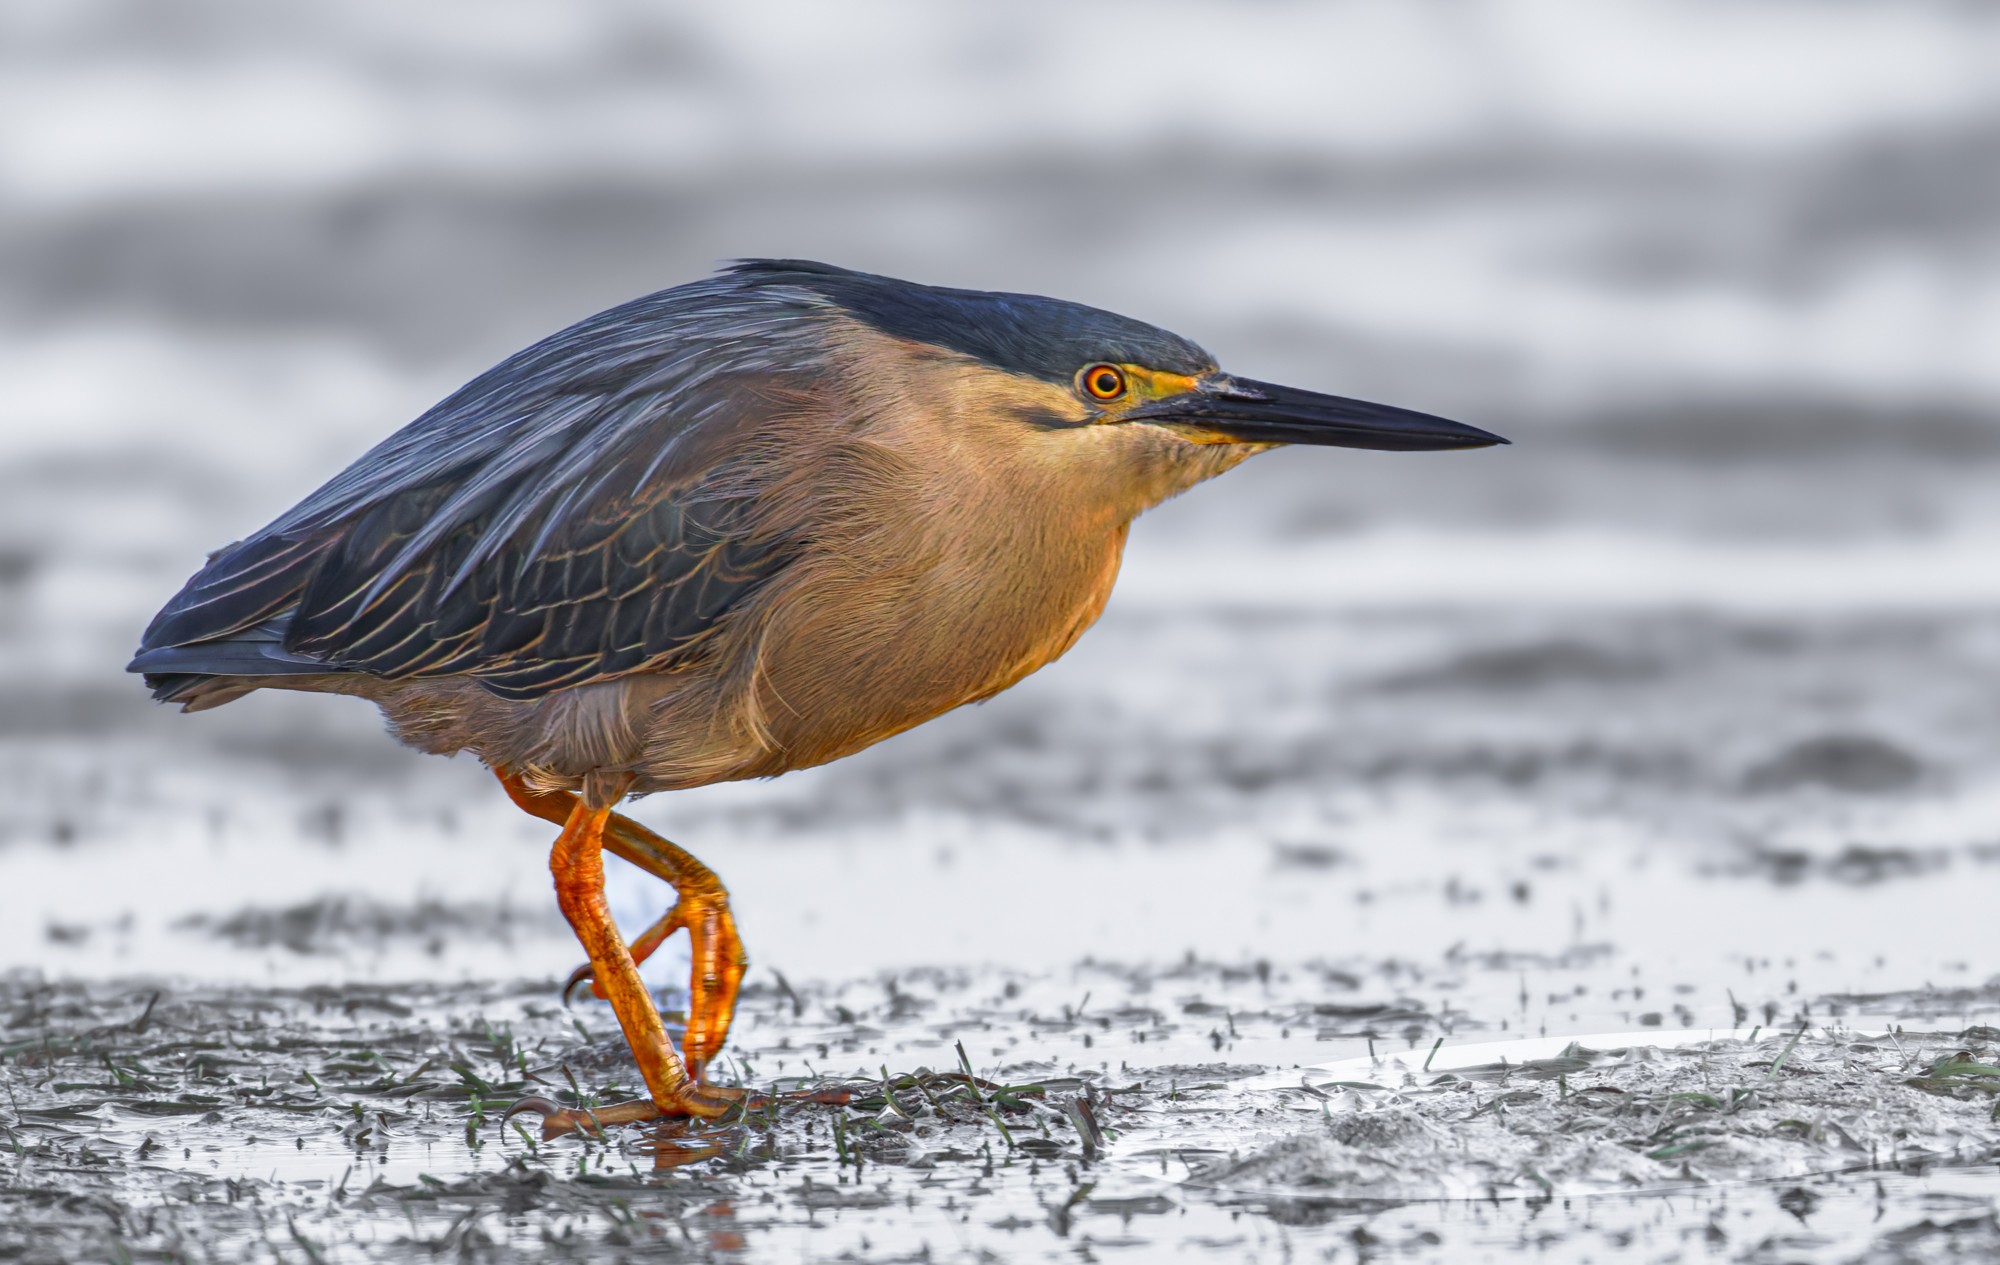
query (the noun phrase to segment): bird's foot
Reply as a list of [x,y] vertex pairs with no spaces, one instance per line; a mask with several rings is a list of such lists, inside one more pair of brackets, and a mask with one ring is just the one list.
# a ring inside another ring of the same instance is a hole
[[689,1085],[685,1091],[664,1104],[645,1098],[593,1108],[565,1108],[547,1097],[533,1096],[516,1101],[502,1116],[503,1123],[522,1113],[534,1111],[542,1116],[541,1137],[550,1139],[570,1134],[599,1135],[612,1126],[666,1119],[689,1119],[716,1120],[735,1110],[761,1107],[767,1099],[739,1088]]
[[549,1139],[570,1134],[601,1135],[608,1127],[660,1120],[708,1120],[727,1125],[731,1111],[761,1111],[775,1104],[814,1104],[826,1106],[847,1106],[854,1100],[855,1090],[843,1086],[778,1093],[763,1093],[740,1088],[704,1085],[692,1088],[691,1096],[700,1102],[675,1102],[665,1106],[646,1098],[594,1108],[566,1108],[546,1097],[528,1097],[515,1102],[502,1116],[503,1123],[519,1113],[534,1111],[542,1115],[542,1138]]
[[[630,944],[630,953],[635,963],[644,962],[673,932],[687,928],[691,942],[690,1001],[681,1050],[690,1075],[696,1078],[722,1047],[730,1028],[747,959],[729,907],[727,893],[715,882],[711,891],[691,887],[663,917]],[[573,971],[561,992],[566,1005],[575,989],[588,980],[596,997],[607,997],[603,987],[594,978],[593,967],[588,963]]]

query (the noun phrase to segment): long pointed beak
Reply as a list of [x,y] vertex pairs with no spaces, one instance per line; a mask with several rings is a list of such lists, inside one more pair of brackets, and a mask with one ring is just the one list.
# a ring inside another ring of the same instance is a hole
[[1482,429],[1411,410],[1218,374],[1204,379],[1198,389],[1142,405],[1123,416],[1126,421],[1144,421],[1184,429],[1209,442],[1304,444],[1395,451],[1453,450],[1506,444],[1510,441]]

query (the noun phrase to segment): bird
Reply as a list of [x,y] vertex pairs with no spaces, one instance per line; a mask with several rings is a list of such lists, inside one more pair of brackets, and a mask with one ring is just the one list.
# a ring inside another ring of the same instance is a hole
[[[727,1038],[747,961],[723,882],[685,850],[615,810],[627,797],[775,775],[835,760],[1009,687],[1066,652],[1104,610],[1136,515],[1261,453],[1290,444],[1402,451],[1479,448],[1508,442],[1491,432],[1428,414],[1234,376],[1193,341],[1138,320],[1057,298],[919,284],[804,260],[754,259],[597,313],[500,361],[363,455],[268,526],[215,552],[149,624],[131,664],[157,699],[196,713],[269,688],[357,696],[379,706],[397,740],[424,753],[476,755],[521,809],[559,828],[549,862],[559,905],[589,959],[574,977],[611,1003],[647,1096],[587,1113],[540,1101],[545,1133],[662,1118],[714,1119],[745,1101],[745,1090],[709,1083],[706,1070]],[[661,918],[628,942],[607,911],[602,854],[608,851],[666,882],[676,899]],[[685,1030],[677,1051],[636,966],[682,929],[693,952]]]

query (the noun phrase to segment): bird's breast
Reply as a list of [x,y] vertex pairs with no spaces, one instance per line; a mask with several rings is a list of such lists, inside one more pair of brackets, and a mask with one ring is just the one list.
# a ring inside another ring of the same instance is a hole
[[975,512],[959,515],[952,526],[912,521],[831,556],[804,561],[785,601],[765,628],[755,700],[783,768],[804,767],[840,757],[955,708],[1002,691],[1063,654],[1102,612],[1115,580],[1126,532],[1124,522],[1072,523],[1058,529],[1040,515],[1001,517]]

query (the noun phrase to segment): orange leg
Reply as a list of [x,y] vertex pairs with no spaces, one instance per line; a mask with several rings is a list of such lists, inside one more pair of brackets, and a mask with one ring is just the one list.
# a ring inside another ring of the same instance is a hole
[[[747,960],[729,907],[727,891],[715,874],[690,854],[629,818],[610,812],[604,827],[603,848],[670,884],[677,892],[676,904],[628,947],[633,962],[644,962],[672,933],[685,927],[690,933],[692,956],[689,1015],[683,1046],[688,1068],[697,1081],[723,1045],[731,1025]],[[552,822],[567,822],[578,800],[571,792],[533,792],[516,776],[502,772],[499,780],[519,807]],[[566,989],[589,978],[596,996],[609,998],[595,958],[573,975]]]
[[550,863],[559,904],[591,960],[594,977],[604,988],[649,1091],[651,1103],[626,1104],[599,1112],[558,1112],[544,1118],[545,1135],[590,1125],[669,1115],[714,1118],[733,1106],[733,1096],[704,1091],[690,1075],[668,1041],[662,1021],[605,904],[602,853],[610,806],[595,807],[573,796],[574,803],[552,851]]

